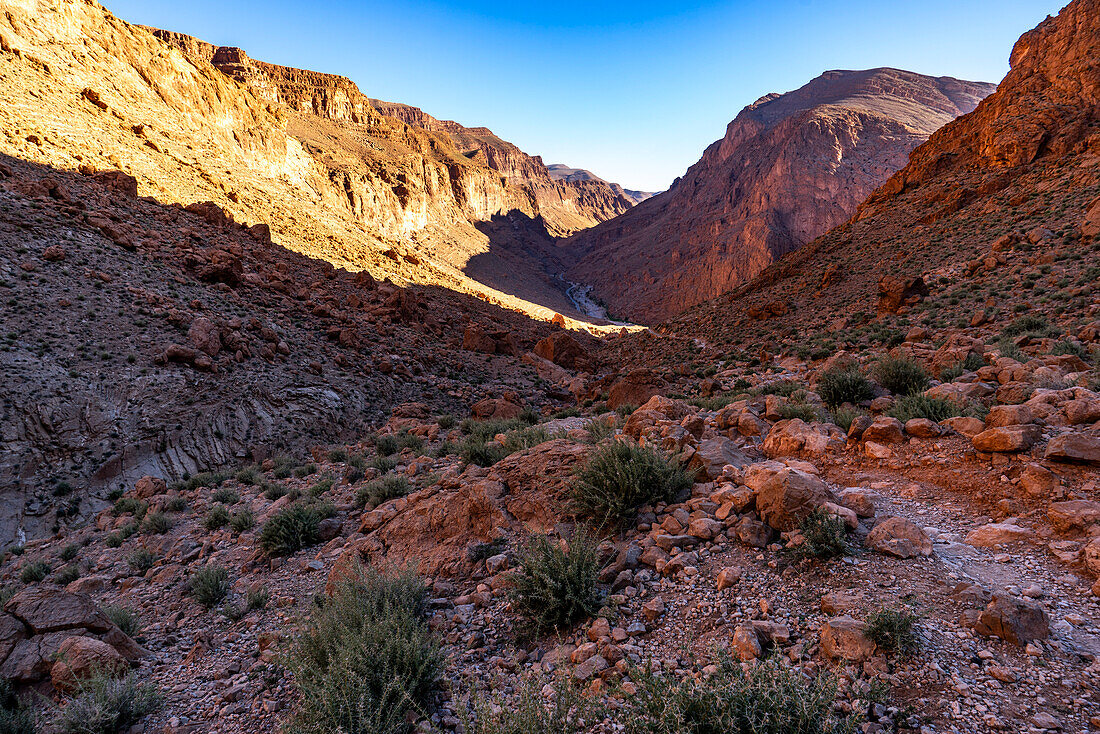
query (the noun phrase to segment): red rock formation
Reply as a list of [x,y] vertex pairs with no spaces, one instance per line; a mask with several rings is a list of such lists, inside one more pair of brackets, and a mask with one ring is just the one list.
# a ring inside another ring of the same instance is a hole
[[699,161],[669,191],[648,200],[621,217],[577,235],[570,244],[581,260],[570,272],[571,279],[591,283],[615,313],[643,321],[660,320],[728,290],[759,273],[773,261],[847,219],[866,196],[906,162],[909,152],[943,124],[969,110],[994,89],[994,85],[927,76],[891,69],[861,71],[829,71],[793,93],[767,95],[742,111],[728,126],[725,137],[710,146]]

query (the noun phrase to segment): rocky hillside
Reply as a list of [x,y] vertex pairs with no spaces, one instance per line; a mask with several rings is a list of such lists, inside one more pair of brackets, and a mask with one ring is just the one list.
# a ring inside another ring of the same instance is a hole
[[[549,175],[555,180],[563,181],[576,184],[584,182],[595,181],[604,181],[590,171],[583,169],[573,168],[563,164],[549,164],[547,168]],[[613,189],[620,190],[635,205],[655,195],[655,192],[648,192],[637,190],[622,189],[618,184],[609,184]]]
[[752,277],[780,257],[848,219],[862,201],[906,162],[909,152],[946,122],[973,109],[995,86],[946,78],[933,78],[894,69],[875,69],[866,71],[829,71],[792,93],[767,95],[743,110],[729,125],[724,138],[714,143],[673,187],[623,216],[575,236],[570,243],[580,260],[569,272],[571,279],[591,284],[616,315],[653,323],[731,289]]

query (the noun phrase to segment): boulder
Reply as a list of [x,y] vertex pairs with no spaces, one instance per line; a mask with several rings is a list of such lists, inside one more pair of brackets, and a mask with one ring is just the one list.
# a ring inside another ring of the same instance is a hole
[[820,631],[822,653],[828,658],[845,660],[851,662],[863,662],[868,660],[874,655],[875,643],[866,637],[866,624],[849,616],[832,617],[822,624]]
[[870,441],[882,444],[895,444],[904,442],[903,427],[898,419],[887,416],[878,416],[864,431],[861,438],[865,441]]
[[985,421],[988,428],[1029,424],[1035,420],[1029,405],[1022,405],[995,405],[990,410]]
[[1028,450],[1041,436],[1041,430],[1039,426],[1032,424],[1027,425],[1013,425],[988,428],[972,438],[974,449],[984,453],[1014,453]]
[[831,448],[836,449],[842,448],[845,442],[841,430],[834,426],[836,433],[821,424],[808,424],[798,418],[778,421],[770,430],[761,447],[767,457],[792,456],[804,456],[821,457]]
[[522,406],[503,398],[485,398],[471,406],[471,416],[479,420],[500,419],[511,419],[518,418],[524,411]]
[[1051,439],[1047,445],[1045,457],[1049,459],[1066,462],[1100,463],[1100,437],[1077,433],[1065,433]]
[[83,636],[71,636],[62,642],[56,654],[56,659],[51,668],[50,674],[54,687],[61,691],[71,691],[78,687],[81,682],[97,675],[122,676],[129,667],[127,661],[110,645],[93,637]]
[[731,640],[730,645],[733,651],[742,662],[747,662],[760,657],[762,650],[756,631],[753,627],[746,625],[738,625],[735,630]]
[[899,517],[890,517],[876,524],[867,537],[866,544],[874,550],[901,558],[910,558],[918,555],[929,556],[932,552],[932,542],[922,528],[907,519]]
[[822,480],[815,476],[799,470],[787,467],[770,476],[756,492],[756,506],[762,520],[775,529],[785,531],[797,529],[801,520],[826,503],[836,501]]
[[162,478],[145,475],[136,481],[132,494],[136,499],[145,500],[167,493],[167,482]]
[[997,593],[982,612],[975,627],[975,632],[983,637],[995,636],[1013,644],[1022,646],[1034,640],[1046,640],[1049,636],[1049,617],[1040,604],[1003,593]]
[[533,351],[539,356],[555,364],[570,370],[585,369],[590,361],[587,351],[572,335],[565,331],[558,331],[536,343]]
[[1056,480],[1052,472],[1039,464],[1028,464],[1021,473],[1019,479],[1020,486],[1030,495],[1034,497],[1047,495],[1053,490]]
[[722,475],[724,466],[742,467],[749,463],[749,459],[741,452],[734,441],[721,437],[700,441],[688,464],[688,470],[694,472],[698,481],[714,481]]
[[217,326],[209,319],[205,317],[199,317],[193,320],[188,331],[188,337],[194,347],[212,357],[216,356],[221,350],[221,337]]
[[964,543],[976,547],[990,548],[1026,540],[1035,535],[1031,530],[1011,523],[994,523],[984,525],[974,529],[967,534]]
[[67,592],[55,587],[43,586],[33,586],[24,589],[12,597],[4,607],[5,611],[19,619],[35,634],[40,634],[80,628],[96,632],[106,632],[114,626],[87,595]]
[[971,417],[952,417],[941,421],[940,425],[948,428],[956,432],[969,438],[973,438],[985,430],[985,423],[979,419]]
[[935,438],[940,436],[944,432],[939,424],[931,420],[922,418],[913,418],[906,422],[904,426],[904,430],[907,435],[917,438]]
[[1053,502],[1048,509],[1048,517],[1055,529],[1061,533],[1086,532],[1091,528],[1100,524],[1100,501],[1080,500],[1067,500],[1069,501]]
[[1067,402],[1063,407],[1067,422],[1072,425],[1090,424],[1100,422],[1100,399],[1075,399]]
[[617,409],[624,405],[641,405],[660,392],[664,384],[658,373],[653,370],[641,368],[633,370],[612,384],[609,390],[609,395],[607,403],[610,408]]

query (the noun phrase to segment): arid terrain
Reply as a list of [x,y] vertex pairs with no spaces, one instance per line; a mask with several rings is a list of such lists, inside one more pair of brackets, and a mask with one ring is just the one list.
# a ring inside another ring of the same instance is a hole
[[[92,0],[0,0],[0,734],[147,732],[571,734],[1081,733],[1100,730],[1100,0],[1077,0],[1018,39],[998,86],[887,69],[826,73],[800,90],[749,105],[672,189],[652,196],[525,152],[483,128],[440,120],[411,105],[376,100],[349,79],[255,61],[243,51],[125,22]],[[593,318],[601,303],[652,328]]]

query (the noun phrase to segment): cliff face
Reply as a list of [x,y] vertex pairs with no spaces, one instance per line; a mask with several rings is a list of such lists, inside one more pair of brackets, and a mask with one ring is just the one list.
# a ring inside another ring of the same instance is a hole
[[594,176],[571,179],[553,175],[540,156],[531,156],[485,127],[467,128],[453,121],[438,120],[417,107],[378,100],[371,101],[382,114],[397,118],[417,128],[447,135],[458,149],[469,159],[481,162],[502,174],[509,183],[529,188],[552,235],[565,236],[621,214],[637,203],[637,199],[626,193],[620,185],[607,182]]
[[669,191],[647,200],[623,216],[577,235],[568,243],[580,259],[569,277],[592,284],[617,314],[648,322],[664,319],[750,279],[776,259],[847,219],[866,196],[906,162],[909,152],[947,121],[972,109],[995,85],[929,77],[890,68],[864,71],[831,71],[789,94],[770,94],[743,110],[728,126],[725,137],[711,145],[695,165]]
[[[972,112],[945,125],[911,153],[910,161],[867,199],[852,219],[771,266],[752,281],[719,298],[691,309],[668,324],[671,329],[694,334],[705,333],[709,341],[760,344],[859,327],[872,314],[884,315],[916,308],[906,300],[919,301],[925,322],[992,325],[992,340],[1022,305],[1030,314],[1056,308],[1087,320],[1097,313],[1094,272],[1097,265],[1096,235],[1100,234],[1100,0],[1074,0],[1057,17],[1049,18],[1021,37],[1010,55],[1011,70],[995,91]],[[906,288],[914,291],[914,299],[905,299]]]

